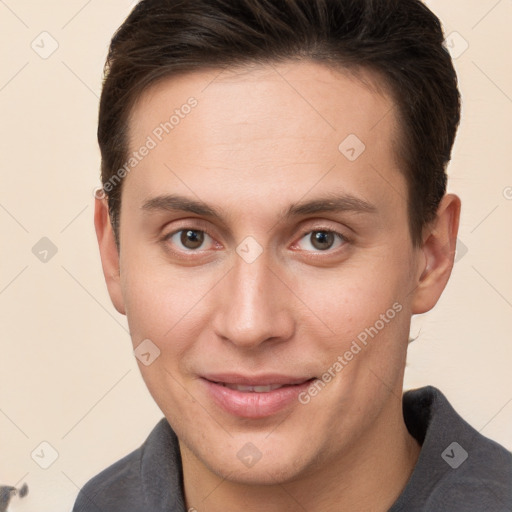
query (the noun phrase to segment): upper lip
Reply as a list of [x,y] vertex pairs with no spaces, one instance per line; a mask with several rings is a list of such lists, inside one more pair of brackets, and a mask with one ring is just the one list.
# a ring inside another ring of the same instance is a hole
[[239,385],[252,386],[281,385],[292,385],[301,384],[313,378],[313,377],[304,377],[291,376],[280,374],[271,374],[251,375],[253,376],[230,373],[225,373],[223,374],[208,374],[201,376],[205,379],[214,382]]

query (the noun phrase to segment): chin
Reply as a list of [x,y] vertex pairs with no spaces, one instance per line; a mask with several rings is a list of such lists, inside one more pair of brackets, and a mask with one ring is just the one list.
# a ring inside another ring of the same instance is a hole
[[[221,446],[219,443],[217,451],[206,450],[201,453],[196,452],[196,456],[202,464],[206,465],[214,474],[233,483],[257,486],[264,486],[282,484],[296,480],[313,469],[315,457],[313,453],[304,453],[304,445],[290,446],[282,439],[277,438],[272,441],[261,439],[261,442],[252,436],[237,437],[235,439],[236,446]],[[265,444],[260,451],[255,446]],[[250,441],[252,437],[254,444]]]
[[222,478],[234,483],[239,484],[255,486],[267,486],[281,484],[285,484],[294,480],[298,479],[304,470],[296,466],[293,461],[287,458],[283,458],[280,460],[268,460],[265,462],[261,460],[251,468],[240,467],[240,464],[233,464],[227,465],[223,461],[214,473]]

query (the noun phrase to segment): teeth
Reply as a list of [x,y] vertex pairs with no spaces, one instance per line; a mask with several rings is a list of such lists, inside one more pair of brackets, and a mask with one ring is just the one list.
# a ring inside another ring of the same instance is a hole
[[263,393],[272,391],[280,388],[284,386],[280,385],[276,385],[254,386],[249,386],[223,383],[223,387],[224,386],[230,389],[235,390],[242,392],[250,392]]

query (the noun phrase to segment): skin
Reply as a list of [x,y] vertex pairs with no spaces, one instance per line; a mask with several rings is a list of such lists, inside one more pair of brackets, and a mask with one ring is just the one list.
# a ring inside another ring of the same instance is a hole
[[[115,308],[127,317],[134,347],[149,338],[162,353],[150,366],[138,365],[149,390],[180,439],[187,506],[202,511],[387,511],[401,493],[417,460],[421,448],[405,428],[401,407],[402,387],[411,316],[431,310],[444,289],[452,269],[460,209],[459,197],[446,194],[439,207],[437,219],[425,229],[421,246],[413,246],[408,221],[406,182],[395,159],[392,140],[399,132],[393,101],[385,92],[370,85],[377,78],[367,71],[358,76],[305,61],[225,71],[206,70],[164,80],[143,94],[133,110],[130,122],[130,149],[136,151],[159,124],[194,95],[199,105],[124,178],[120,220],[120,253],[116,247],[105,200],[96,199],[95,223],[107,286]],[[242,419],[225,412],[210,399],[200,378],[206,372],[235,372],[250,375],[269,373],[319,377],[345,352],[360,333],[372,325],[396,302],[403,308],[307,405],[297,403],[267,418]],[[372,205],[372,211],[321,211],[284,216],[290,205],[347,194]],[[152,197],[174,194],[205,203],[219,212],[219,219],[186,211],[143,207]],[[352,163],[337,148],[348,134],[355,134],[367,147]],[[264,252],[250,264],[240,257],[235,248],[248,236],[254,237]],[[204,230],[208,233],[199,249],[189,249],[180,242],[181,229]],[[252,468],[244,467],[236,453],[248,442],[256,446],[263,456]],[[311,232],[338,231],[331,248],[313,244]]]

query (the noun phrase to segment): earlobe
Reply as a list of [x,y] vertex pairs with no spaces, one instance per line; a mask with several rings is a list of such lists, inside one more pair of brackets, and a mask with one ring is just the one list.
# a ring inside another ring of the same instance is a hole
[[416,283],[412,305],[412,314],[418,314],[425,313],[434,307],[442,293],[450,277],[454,262],[460,214],[460,199],[455,194],[446,194],[440,203],[436,219],[429,227],[425,235],[421,250],[424,256],[423,267]]
[[107,198],[95,198],[95,208],[94,221],[104,276],[109,294],[113,304],[117,311],[122,314],[126,314],[120,281],[120,275],[119,254],[109,215],[108,204]]

